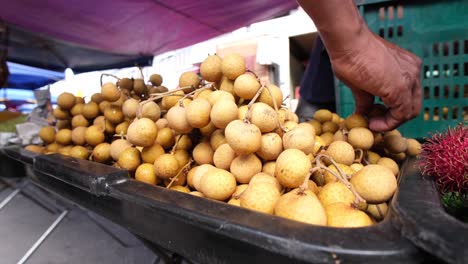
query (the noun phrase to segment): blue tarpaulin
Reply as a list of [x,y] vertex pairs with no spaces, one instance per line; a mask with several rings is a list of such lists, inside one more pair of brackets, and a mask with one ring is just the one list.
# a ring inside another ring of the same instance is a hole
[[10,88],[29,89],[35,89],[55,82],[64,79],[64,72],[59,72],[47,70],[42,69],[19,64],[10,62],[7,62],[10,74],[7,83],[6,87]]

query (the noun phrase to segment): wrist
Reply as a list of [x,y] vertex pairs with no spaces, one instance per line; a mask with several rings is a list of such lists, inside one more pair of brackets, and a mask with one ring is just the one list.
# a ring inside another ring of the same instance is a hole
[[323,41],[331,60],[333,60],[344,56],[358,53],[366,49],[370,42],[373,34],[361,18],[360,21],[356,23],[347,25],[342,28],[340,32],[334,31],[330,31],[326,29],[319,29],[319,33]]

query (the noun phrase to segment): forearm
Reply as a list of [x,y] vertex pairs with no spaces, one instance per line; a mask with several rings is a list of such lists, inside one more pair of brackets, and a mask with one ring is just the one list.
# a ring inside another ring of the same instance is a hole
[[331,58],[333,58],[350,52],[365,45],[366,38],[363,38],[370,33],[357,8],[353,0],[298,0],[298,2],[304,10],[311,18],[314,22],[319,32],[325,46]]

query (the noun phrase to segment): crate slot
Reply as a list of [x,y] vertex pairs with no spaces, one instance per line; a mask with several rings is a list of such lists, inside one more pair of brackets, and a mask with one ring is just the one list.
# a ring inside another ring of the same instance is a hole
[[430,97],[430,88],[426,86],[425,88],[424,86],[424,99],[429,99]]
[[444,77],[449,77],[450,75],[450,69],[448,64],[444,64],[443,67],[443,72],[442,72]]
[[392,6],[390,6],[386,9],[388,9],[388,18],[389,20],[393,20],[394,18],[394,7]]
[[464,54],[468,54],[468,40],[464,40]]
[[402,19],[404,16],[404,7],[401,5],[397,5],[397,17],[398,19]]
[[449,98],[450,91],[450,87],[447,85],[445,85],[444,88],[444,98],[447,98],[445,99]]
[[458,76],[459,74],[459,70],[458,63],[454,63],[456,64],[453,64],[453,76]]
[[442,110],[442,119],[444,120],[448,120],[449,108],[447,107],[443,107]]
[[400,37],[403,35],[403,26],[401,25],[400,24],[397,28],[397,36]]
[[424,113],[423,117],[424,121],[428,121],[430,118],[430,112],[428,107],[427,107],[425,108],[424,109]]
[[433,71],[432,76],[435,78],[439,78],[440,73],[439,71],[439,67],[438,65],[434,65],[433,67]]
[[389,27],[388,30],[388,38],[392,38],[393,36],[393,27]]
[[433,121],[438,121],[440,120],[439,113],[439,107],[434,107],[433,112]]
[[452,119],[457,120],[458,118],[458,106],[454,106],[452,110]]
[[453,55],[458,55],[459,53],[459,41],[457,40],[453,42]]
[[430,78],[431,76],[430,69],[429,71],[429,66],[426,65],[423,67],[424,79]]
[[437,99],[438,99],[440,94],[440,90],[439,86],[435,86],[434,89],[434,98]]
[[466,107],[463,107],[462,116],[463,114],[463,119],[464,121],[468,121],[468,106],[464,106]]
[[443,43],[443,56],[447,56],[449,55],[449,51],[450,47],[449,49],[449,44],[447,43]]
[[432,55],[434,56],[438,56],[439,52],[439,45],[438,43],[434,43],[433,45],[433,49],[431,50],[433,50],[433,54]]
[[384,21],[385,19],[385,9],[386,8],[383,7],[379,8],[379,19],[380,21]]
[[464,76],[468,76],[468,62],[465,62],[464,65]]
[[383,38],[385,37],[384,28],[379,28],[379,36]]
[[[464,98],[468,98],[468,84],[465,84],[464,87]],[[458,86],[456,87],[458,88]],[[457,90],[458,93],[458,89]]]

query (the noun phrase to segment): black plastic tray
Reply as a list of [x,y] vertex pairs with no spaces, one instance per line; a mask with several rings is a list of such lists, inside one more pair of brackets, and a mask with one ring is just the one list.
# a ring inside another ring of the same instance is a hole
[[24,177],[26,174],[26,172],[24,164],[28,164],[32,165],[35,156],[39,155],[38,154],[18,148],[17,146],[6,147],[0,148],[0,176],[7,178],[15,178]]
[[[424,261],[424,254],[411,243],[400,235],[399,231],[392,226],[391,219],[398,217],[391,212],[384,221],[371,227],[351,229],[343,229],[315,226],[256,212],[214,201],[193,196],[138,182],[126,177],[120,170],[94,163],[53,154],[37,156],[33,160],[34,174],[31,179],[37,184],[109,219],[127,228],[134,233],[168,250],[176,253],[194,262],[203,263],[288,263],[416,263]],[[400,199],[399,195],[394,195],[394,201]]]
[[400,198],[393,200],[391,208],[397,217],[393,217],[392,221],[401,231],[403,235],[409,239],[416,245],[447,262],[464,264],[468,263],[468,224],[461,222],[444,211],[434,181],[429,178],[422,176],[419,170],[414,166],[407,166],[406,172],[401,176],[397,196]]

